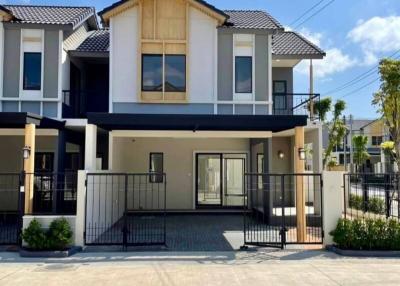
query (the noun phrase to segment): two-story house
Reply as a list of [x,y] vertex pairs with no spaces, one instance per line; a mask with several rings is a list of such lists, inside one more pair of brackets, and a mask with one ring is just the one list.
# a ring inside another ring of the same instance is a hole
[[317,94],[295,93],[293,79],[293,68],[303,60],[322,59],[326,53],[295,32],[286,32],[280,23],[265,11],[231,10],[223,11],[201,0],[124,0],[113,4],[98,13],[102,24],[101,29],[94,9],[87,7],[69,7],[17,5],[0,5],[0,172],[14,172],[22,169],[22,150],[25,144],[30,148],[34,163],[24,169],[28,172],[39,171],[58,172],[81,169],[92,171],[98,169],[130,173],[165,172],[168,178],[167,208],[173,210],[190,210],[206,207],[237,207],[243,205],[243,173],[304,173],[304,149],[313,150],[306,170],[317,173],[322,169],[322,137],[321,126],[312,113],[312,103],[320,98]]

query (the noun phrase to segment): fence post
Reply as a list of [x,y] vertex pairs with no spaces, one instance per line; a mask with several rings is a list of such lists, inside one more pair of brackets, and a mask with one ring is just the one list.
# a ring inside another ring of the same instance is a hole
[[281,235],[281,249],[284,249],[284,247],[286,244],[286,233],[285,214],[285,175],[281,175],[281,199],[282,217],[282,224],[280,233]]
[[344,205],[342,191],[343,193],[343,184],[344,172],[338,172],[324,171],[323,174],[323,230],[327,235],[324,236],[324,245],[329,245],[333,244],[332,238],[329,234],[330,231],[334,230],[337,224],[338,220],[342,217],[343,203]]
[[385,215],[386,213],[386,218],[388,218],[390,217],[391,207],[391,202],[390,193],[392,182],[391,177],[392,179],[391,175],[387,174],[385,174],[384,177],[385,201],[386,210]]
[[85,228],[86,206],[86,185],[87,175],[86,171],[78,170],[77,187],[77,200],[75,230],[75,245],[84,247],[85,242]]

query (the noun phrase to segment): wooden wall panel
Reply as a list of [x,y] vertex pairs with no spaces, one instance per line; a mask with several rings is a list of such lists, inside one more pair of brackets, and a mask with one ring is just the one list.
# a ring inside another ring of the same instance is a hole
[[170,54],[185,55],[186,53],[186,44],[172,44],[167,43],[165,46],[165,54]]
[[143,1],[142,14],[142,38],[145,39],[154,39],[155,35],[154,34],[154,26],[155,28],[154,21],[154,14],[155,8],[154,10],[156,0],[145,0],[147,1]]
[[186,5],[185,1],[179,0],[157,0],[157,11],[156,38],[166,40],[186,40]]
[[161,43],[143,43],[142,46],[142,54],[163,54],[163,44]]

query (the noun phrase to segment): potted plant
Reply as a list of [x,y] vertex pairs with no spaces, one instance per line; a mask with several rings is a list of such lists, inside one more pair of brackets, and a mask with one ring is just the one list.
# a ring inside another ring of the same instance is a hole
[[70,246],[72,243],[73,232],[68,222],[65,218],[59,218],[52,221],[48,229],[46,231],[37,219],[32,220],[27,228],[22,232],[22,238],[25,242],[27,246],[21,249],[20,254],[23,257],[67,257],[76,253],[80,248]]

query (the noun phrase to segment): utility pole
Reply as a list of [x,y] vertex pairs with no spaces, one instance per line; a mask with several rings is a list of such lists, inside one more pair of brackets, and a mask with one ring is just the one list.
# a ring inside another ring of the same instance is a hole
[[313,66],[313,62],[311,58],[310,60],[309,73],[310,81],[310,85],[309,89],[310,95],[309,94],[310,108],[310,118],[312,122],[314,118],[314,104],[313,100],[314,92],[314,77]]
[[353,117],[351,114],[349,119],[350,129],[350,170],[352,173],[353,169],[352,171],[354,164],[354,158],[353,151],[354,153],[353,146]]

